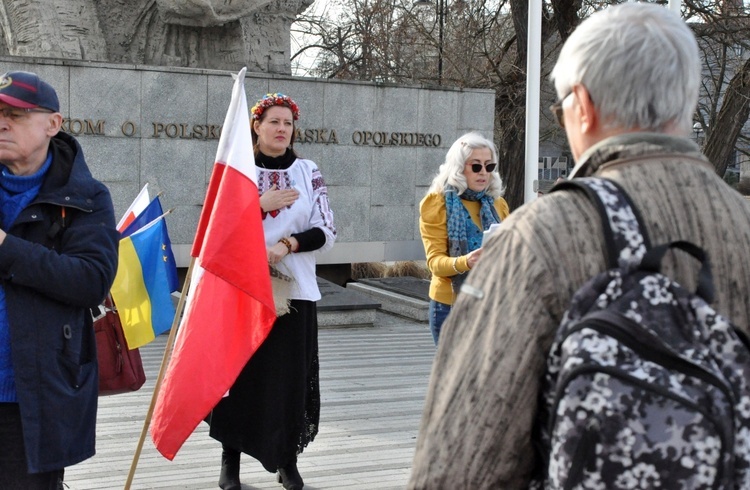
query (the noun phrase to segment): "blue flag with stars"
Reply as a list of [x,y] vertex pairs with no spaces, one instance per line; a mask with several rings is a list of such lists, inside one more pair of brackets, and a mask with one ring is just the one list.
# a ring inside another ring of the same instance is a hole
[[[165,222],[162,230],[161,251],[166,270],[169,288],[170,292],[178,291],[179,287],[176,264],[172,249],[167,227]],[[149,204],[125,229],[121,234],[121,238],[126,238],[164,214],[160,201],[157,195]]]

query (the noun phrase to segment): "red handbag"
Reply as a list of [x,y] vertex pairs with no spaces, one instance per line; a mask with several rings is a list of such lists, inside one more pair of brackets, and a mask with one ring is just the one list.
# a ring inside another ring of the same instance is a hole
[[97,352],[99,371],[99,396],[109,395],[137,391],[145,382],[146,378],[143,368],[142,360],[138,349],[128,349],[119,315],[109,293],[97,310],[92,310],[97,347]]

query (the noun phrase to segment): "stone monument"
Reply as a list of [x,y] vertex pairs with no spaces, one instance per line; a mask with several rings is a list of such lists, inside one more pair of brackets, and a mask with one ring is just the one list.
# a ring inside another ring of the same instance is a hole
[[0,55],[91,61],[229,70],[235,71],[244,66],[253,72],[290,74],[290,28],[297,15],[312,4],[312,0],[12,0],[4,0],[0,5]]
[[318,164],[325,177],[339,235],[333,248],[318,258],[318,265],[347,268],[349,263],[418,260],[425,258],[418,227],[418,206],[451,143],[467,130],[493,135],[495,91],[469,88],[411,86],[290,76],[290,31],[292,22],[313,0],[3,0],[0,4],[0,73],[15,70],[35,71],[57,89],[64,119],[62,130],[79,139],[93,174],[110,188],[117,216],[121,215],[146,183],[153,195],[162,191],[163,208],[175,210],[168,218],[169,232],[179,267],[186,267],[211,172],[233,81],[230,75],[247,65],[246,90],[250,104],[267,92],[289,93],[301,106],[302,116],[295,137],[295,151]]

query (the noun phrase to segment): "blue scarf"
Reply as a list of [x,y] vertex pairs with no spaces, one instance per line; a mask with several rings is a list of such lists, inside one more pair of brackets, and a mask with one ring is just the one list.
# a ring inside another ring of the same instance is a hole
[[[483,236],[483,231],[489,229],[490,225],[502,222],[494,206],[494,199],[484,191],[478,192],[467,189],[459,196],[456,189],[447,185],[445,195],[449,252],[450,257],[460,257],[481,247]],[[469,201],[480,201],[480,221],[482,225],[481,230],[477,227],[461,199]],[[466,276],[465,274],[456,274],[452,279],[454,293],[457,293]]]

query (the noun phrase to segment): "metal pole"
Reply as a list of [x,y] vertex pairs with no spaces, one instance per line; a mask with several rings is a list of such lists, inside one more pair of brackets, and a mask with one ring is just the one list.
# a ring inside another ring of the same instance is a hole
[[540,95],[541,75],[541,22],[542,16],[541,1],[528,1],[527,73],[526,98],[526,136],[525,151],[526,157],[524,187],[524,202],[529,203],[537,197],[534,191],[534,181],[538,179],[539,129]]
[[444,31],[444,12],[445,4],[444,0],[439,0],[438,4],[439,30],[439,41],[438,48],[439,52],[438,63],[438,81],[439,85],[442,85],[443,61],[443,53]]

